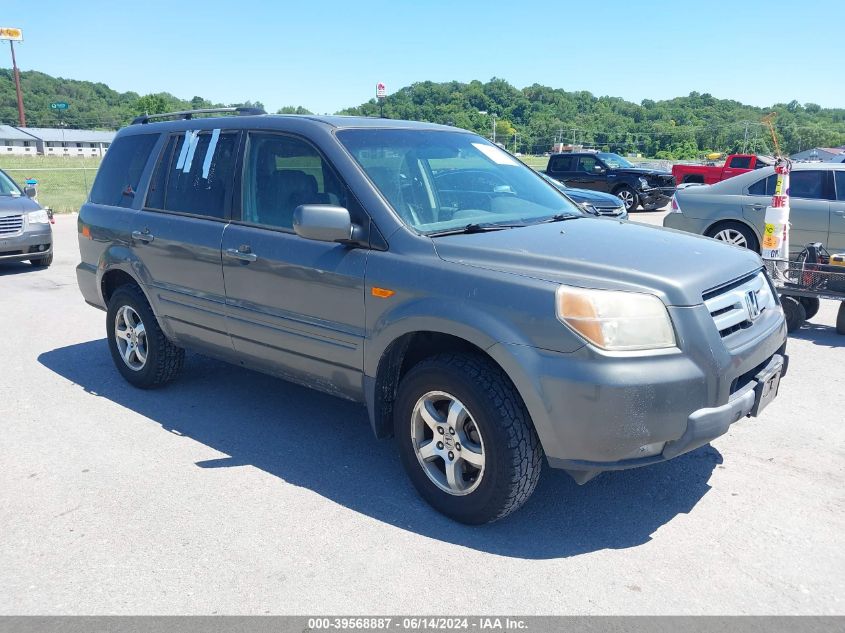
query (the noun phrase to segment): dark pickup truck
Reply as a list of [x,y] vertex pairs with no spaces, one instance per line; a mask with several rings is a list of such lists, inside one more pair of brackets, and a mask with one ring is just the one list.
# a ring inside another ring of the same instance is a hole
[[619,197],[623,202],[627,212],[634,212],[640,205],[645,210],[653,210],[668,204],[675,189],[675,179],[671,173],[636,167],[622,157],[614,153],[596,152],[571,152],[567,153],[554,154],[550,157],[545,173],[556,180],[563,182],[568,186],[610,193]]

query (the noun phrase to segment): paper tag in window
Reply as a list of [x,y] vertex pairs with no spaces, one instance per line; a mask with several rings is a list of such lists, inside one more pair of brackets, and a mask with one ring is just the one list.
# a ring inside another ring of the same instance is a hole
[[510,156],[508,154],[497,147],[480,143],[472,143],[473,146],[484,154],[489,159],[498,164],[515,166],[519,164]]

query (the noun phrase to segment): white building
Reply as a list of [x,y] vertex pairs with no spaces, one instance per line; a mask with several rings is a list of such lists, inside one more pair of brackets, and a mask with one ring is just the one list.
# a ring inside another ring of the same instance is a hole
[[21,128],[0,124],[0,154],[57,156],[76,157],[102,157],[105,153],[113,140],[116,132],[54,128]]
[[37,140],[32,136],[14,127],[6,125],[0,125],[0,156],[5,155],[37,155]]

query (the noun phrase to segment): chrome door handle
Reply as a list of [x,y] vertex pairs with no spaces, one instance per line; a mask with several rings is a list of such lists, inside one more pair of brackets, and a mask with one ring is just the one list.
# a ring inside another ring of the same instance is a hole
[[228,256],[247,262],[253,262],[257,260],[257,255],[248,250],[243,249],[243,247],[239,249],[230,248],[225,251]]
[[134,230],[131,234],[132,239],[138,241],[145,243],[151,243],[154,239],[154,235],[150,234],[148,230],[143,231]]

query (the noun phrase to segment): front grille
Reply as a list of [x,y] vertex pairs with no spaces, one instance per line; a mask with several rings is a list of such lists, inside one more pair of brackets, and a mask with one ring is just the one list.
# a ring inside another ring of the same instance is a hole
[[594,207],[599,214],[605,216],[616,216],[621,215],[624,211],[624,206],[612,207],[599,207],[594,205]]
[[773,308],[777,305],[776,300],[764,272],[761,271],[720,288],[704,293],[703,300],[722,338],[725,338],[738,331],[750,327],[757,318],[766,310]]
[[23,215],[10,215],[8,216],[0,216],[0,235],[10,235],[20,233],[23,227]]

